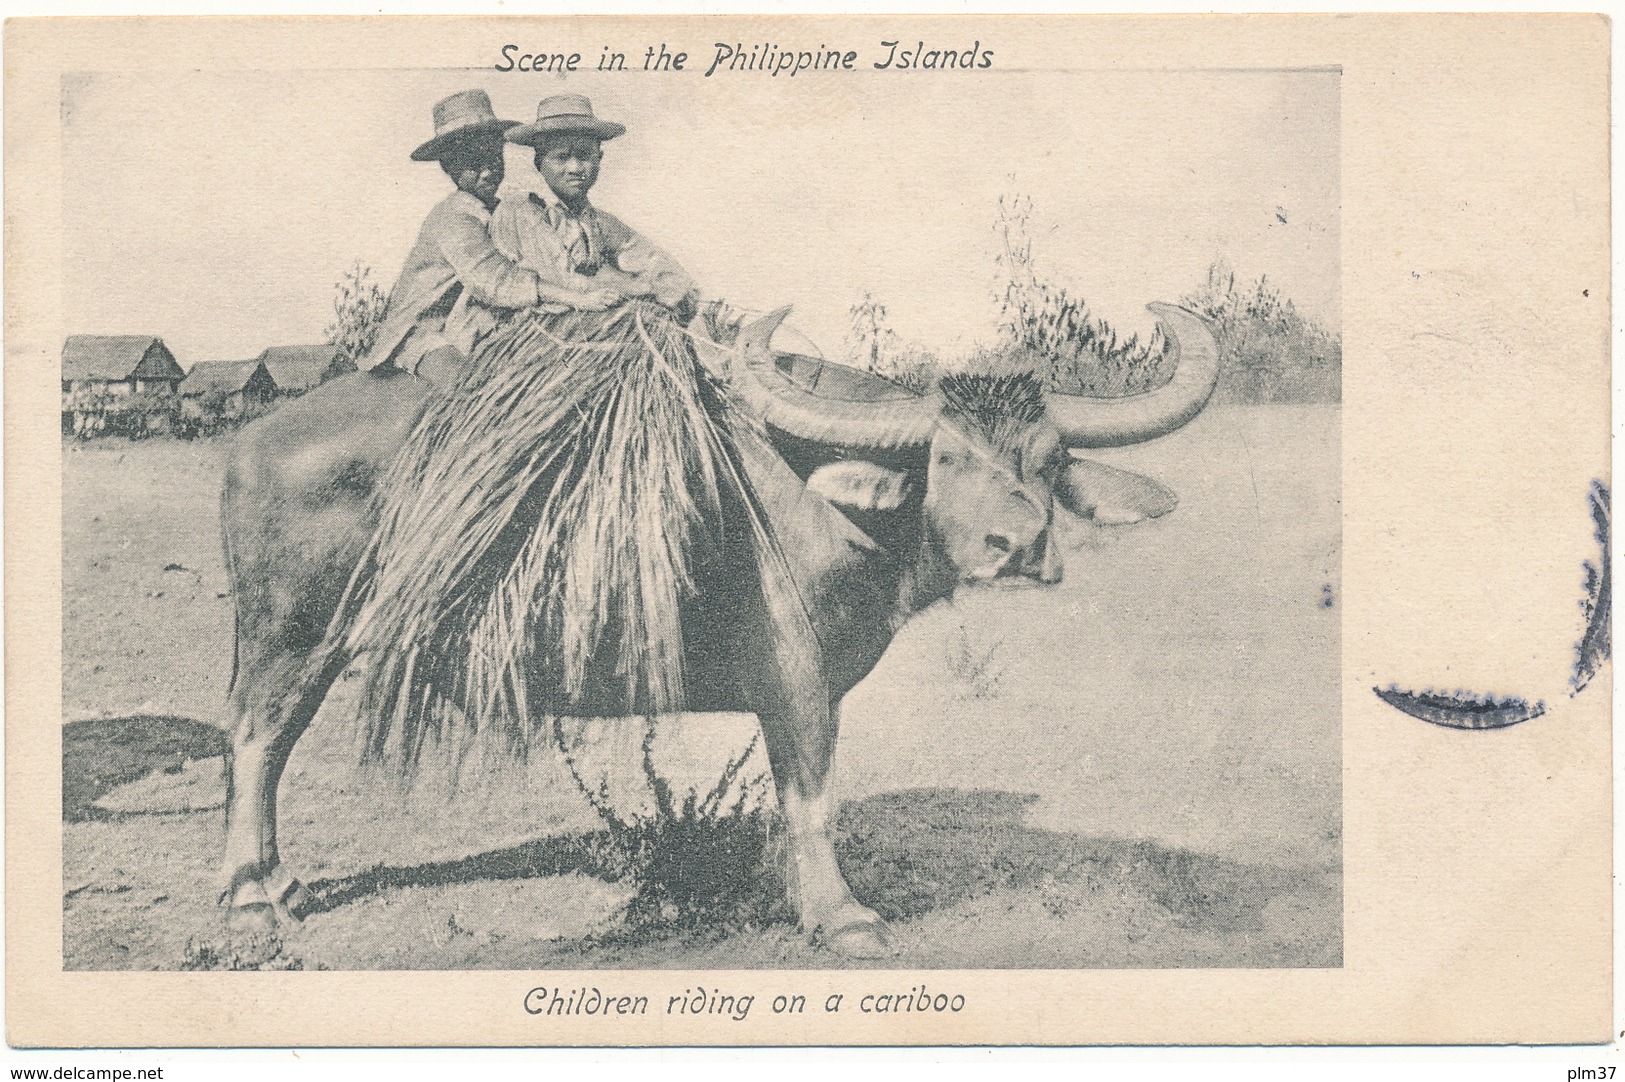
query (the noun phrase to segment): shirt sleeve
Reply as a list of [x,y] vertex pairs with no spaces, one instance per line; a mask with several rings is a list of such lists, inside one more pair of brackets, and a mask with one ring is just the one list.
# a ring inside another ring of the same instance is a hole
[[453,268],[466,293],[473,299],[490,306],[502,308],[526,308],[537,304],[539,278],[533,271],[516,266],[498,250],[482,217],[467,209],[452,206],[444,208],[436,229],[436,243],[443,257]]
[[600,225],[605,244],[616,265],[625,273],[645,280],[654,287],[656,299],[667,306],[674,305],[698,288],[696,284],[672,257],[612,215],[600,211]]

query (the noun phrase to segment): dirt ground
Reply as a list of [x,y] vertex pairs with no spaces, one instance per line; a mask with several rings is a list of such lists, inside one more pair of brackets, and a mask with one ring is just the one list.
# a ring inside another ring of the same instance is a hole
[[[838,849],[856,893],[891,921],[901,954],[883,968],[1216,967],[1337,966],[1341,963],[1339,409],[1325,406],[1214,407],[1171,438],[1094,457],[1158,477],[1181,495],[1180,509],[1155,523],[1069,530],[1066,581],[1051,589],[968,591],[918,617],[844,706],[838,766]],[[64,959],[68,969],[280,968],[823,968],[840,963],[790,926],[769,875],[754,875],[756,902],[695,926],[627,923],[636,890],[558,754],[543,751],[526,764],[481,761],[455,781],[436,763],[409,786],[356,766],[354,713],[342,683],[295,752],[281,791],[282,855],[318,899],[308,918],[273,941],[237,942],[224,934],[216,902],[223,823],[223,704],[230,665],[231,605],[219,551],[217,497],[225,441],[64,444]],[[680,783],[706,784],[755,734],[748,716],[687,716],[662,722],[655,765]],[[637,764],[641,732],[628,722],[579,725],[578,769],[629,815],[649,802]],[[757,795],[767,790],[758,751],[740,774]],[[730,857],[756,869],[761,855],[747,846]]]

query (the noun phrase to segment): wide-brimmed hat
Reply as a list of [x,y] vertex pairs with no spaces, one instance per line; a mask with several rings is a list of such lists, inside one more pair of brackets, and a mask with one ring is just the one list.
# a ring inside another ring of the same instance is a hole
[[538,105],[536,123],[516,127],[506,131],[506,138],[512,142],[534,146],[545,137],[566,133],[586,134],[601,140],[612,139],[626,132],[625,125],[595,118],[589,98],[581,95],[563,94],[545,98]]
[[495,116],[489,96],[485,91],[475,89],[456,93],[437,103],[433,110],[435,136],[412,152],[411,159],[419,161],[437,161],[451,148],[471,134],[482,132],[504,132],[517,125],[518,121],[500,119]]

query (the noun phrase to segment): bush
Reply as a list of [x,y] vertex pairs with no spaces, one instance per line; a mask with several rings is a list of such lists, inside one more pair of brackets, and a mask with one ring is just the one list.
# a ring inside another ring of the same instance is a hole
[[241,426],[243,422],[242,418],[228,417],[205,410],[200,416],[193,416],[182,414],[176,422],[173,431],[177,438],[187,440],[206,439],[232,431]]
[[228,410],[230,395],[222,390],[211,390],[200,396],[197,416],[181,412],[174,423],[173,432],[177,437],[189,440],[212,437],[232,432],[275,408],[279,400],[274,397],[266,399],[247,398],[240,412]]
[[935,357],[912,343],[905,343],[889,325],[886,308],[866,291],[861,299],[849,308],[850,326],[844,345],[847,364],[886,378],[923,394],[933,388],[941,374],[941,367]]
[[1143,344],[1135,334],[1123,341],[1106,322],[1093,316],[1086,302],[1063,287],[1038,278],[1033,256],[1030,225],[1033,204],[1026,196],[1000,196],[994,230],[1000,243],[994,259],[1001,281],[999,292],[1002,350],[1028,362],[1032,371],[1045,376],[1052,391],[1097,396],[1118,396],[1142,392],[1160,386],[1172,375],[1165,365],[1166,345],[1158,328]]
[[[847,364],[887,377],[923,394],[947,371],[1034,372],[1054,391],[1108,397],[1139,393],[1159,387],[1173,375],[1160,327],[1143,343],[1135,334],[1124,339],[1103,319],[1093,316],[1086,301],[1063,285],[1041,278],[1034,258],[1031,236],[1032,203],[1025,196],[1000,196],[995,223],[999,338],[993,346],[976,346],[964,356],[944,362],[915,343],[905,342],[890,328],[886,306],[867,292],[850,308],[851,326],[845,343]],[[1300,312],[1266,276],[1239,289],[1234,271],[1222,260],[1209,267],[1204,285],[1179,301],[1210,321],[1219,350],[1221,367],[1215,400],[1250,403],[1340,401],[1341,337]]]
[[653,797],[653,815],[624,816],[613,805],[606,781],[594,789],[581,776],[560,722],[554,722],[554,739],[575,782],[604,823],[617,856],[609,871],[633,885],[634,892],[624,911],[624,935],[635,939],[674,932],[725,934],[792,919],[782,873],[783,847],[774,844],[774,814],[761,808],[745,810],[765,778],[745,782],[730,805],[723,802],[757,747],[759,736],[727,764],[716,784],[704,796],[691,791],[678,805],[669,782],[659,774],[653,759],[654,719],[649,719],[642,747],[642,773]]
[[387,311],[388,299],[381,287],[373,280],[371,268],[357,259],[350,270],[336,282],[333,304],[336,319],[325,328],[326,342],[338,347],[352,364],[358,363],[371,349],[382,326]]
[[1237,288],[1235,272],[1221,260],[1210,267],[1203,287],[1182,299],[1182,304],[1207,318],[1213,325],[1221,356],[1220,384],[1215,396],[1221,400],[1254,403],[1289,402],[1333,402],[1340,400],[1341,338],[1297,311],[1292,301],[1263,276],[1248,288]]
[[64,404],[64,412],[73,418],[63,426],[76,437],[83,440],[106,436],[120,436],[134,440],[167,434],[174,430],[180,417],[179,399],[172,394],[148,391],[127,395],[115,395],[106,391],[83,390],[73,393]]
[[[274,934],[250,935],[240,940],[211,941],[188,938],[184,948],[180,969],[184,971],[228,971],[232,972],[301,971],[306,968],[304,959],[287,954],[283,941]],[[317,964],[314,969],[326,969],[324,965]]]

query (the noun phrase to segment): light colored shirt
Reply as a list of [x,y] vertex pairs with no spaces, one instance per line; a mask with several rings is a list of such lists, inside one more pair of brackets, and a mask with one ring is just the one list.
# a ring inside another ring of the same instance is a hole
[[497,249],[517,266],[534,272],[550,283],[577,291],[592,288],[592,276],[610,266],[651,286],[656,301],[672,307],[696,289],[694,282],[671,257],[609,213],[588,204],[577,214],[572,214],[550,191],[544,195],[536,193],[504,199],[491,218],[490,235]]
[[493,215],[479,199],[458,189],[431,209],[390,296],[384,323],[372,349],[358,366],[364,370],[388,362],[411,372],[420,358],[440,346],[451,345],[467,356],[480,337],[496,325],[497,314],[491,310],[528,308],[538,303],[540,279],[536,271],[518,266],[498,249],[489,233]]

